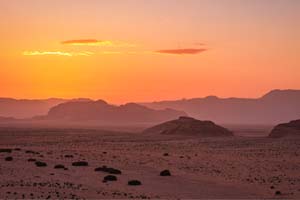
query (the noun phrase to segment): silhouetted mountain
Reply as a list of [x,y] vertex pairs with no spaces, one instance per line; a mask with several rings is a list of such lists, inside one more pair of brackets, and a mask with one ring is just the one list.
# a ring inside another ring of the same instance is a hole
[[292,137],[296,136],[300,137],[300,120],[293,120],[288,123],[280,124],[274,127],[269,136],[270,137],[276,138],[285,137]]
[[[278,124],[287,121],[300,118],[300,90],[274,90],[259,98],[255,99],[237,98],[219,98],[215,96],[210,96],[203,98],[198,98],[182,100],[156,102],[139,104],[126,104],[118,107],[102,102],[102,107],[101,112],[105,112],[105,109],[112,110],[116,109],[121,113],[138,113],[145,109],[144,107],[140,107],[141,104],[150,108],[147,113],[154,113],[149,110],[154,109],[160,110],[169,108],[183,111],[189,115],[198,119],[211,120],[218,123],[243,124]],[[6,117],[23,118],[31,118],[34,116],[46,115],[50,108],[54,107],[62,103],[71,102],[87,102],[91,103],[83,106],[88,108],[89,112],[82,108],[81,114],[76,118],[95,118],[99,118],[99,113],[95,111],[91,111],[94,107],[95,102],[89,99],[75,99],[71,100],[65,99],[25,100],[19,100],[7,98],[0,98],[0,116]],[[69,116],[65,116],[62,118],[73,118],[70,113],[75,112],[81,107],[81,103],[79,108],[75,109],[72,107],[68,108]],[[59,114],[55,112],[59,107],[49,111],[49,117],[52,115],[63,115],[63,112]],[[100,101],[97,102],[97,110],[101,104]],[[153,114],[148,114],[148,118],[153,118]],[[172,111],[165,110],[164,114]],[[38,117],[39,119],[44,117]],[[118,117],[122,118],[123,116]]]
[[257,99],[235,98],[220,98],[213,96],[202,98],[188,99],[186,100],[166,101],[146,103],[141,104],[150,108],[157,109],[171,108],[185,111],[190,116],[200,119],[208,119],[220,123],[245,124],[276,124],[295,119],[300,118],[300,90],[273,90],[262,97]]
[[272,90],[263,96],[262,99],[269,100],[271,100],[276,101],[274,100],[281,101],[289,101],[287,102],[293,101],[295,102],[300,99],[300,90]]
[[57,120],[78,121],[96,120],[104,123],[138,123],[159,122],[171,119],[182,115],[186,115],[186,113],[170,109],[159,110],[155,110],[148,108],[144,106],[133,103],[129,103],[124,105],[119,106],[111,105],[102,100],[97,101],[71,102],[73,101],[63,103],[53,107],[49,110],[48,115],[36,118],[35,119]]
[[[37,115],[46,115],[50,108],[61,103],[63,103],[71,100],[66,99],[62,99],[52,98],[48,99],[34,100],[20,99],[20,100],[9,98],[0,98],[0,116],[8,117],[23,118],[30,118]],[[86,101],[89,99],[74,99],[70,101]]]
[[174,135],[191,136],[212,137],[233,136],[232,132],[222,127],[217,125],[210,121],[203,121],[197,120],[193,118],[187,117],[181,117],[178,119],[174,120],[163,123],[147,129],[143,131],[143,133],[148,134],[153,134]]

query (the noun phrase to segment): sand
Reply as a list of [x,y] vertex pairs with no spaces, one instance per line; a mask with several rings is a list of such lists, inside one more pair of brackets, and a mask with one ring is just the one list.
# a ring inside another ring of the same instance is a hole
[[[216,199],[283,198],[300,199],[300,139],[289,138],[285,139],[277,139],[258,137],[200,138],[163,136],[159,137],[144,136],[137,133],[108,133],[99,131],[71,130],[52,131],[40,129],[36,131],[25,131],[21,129],[7,132],[2,128],[0,132],[0,149],[8,148],[12,149],[12,153],[0,152],[0,198],[18,199],[43,198],[86,198],[90,199],[111,198],[133,198],[137,199],[152,198],[205,198]],[[104,177],[110,174],[93,170],[104,165],[120,170],[122,174],[115,174],[117,181],[103,182]],[[47,167],[37,167],[34,162],[28,162],[28,158],[47,163]],[[83,161],[88,162],[88,166],[72,166],[72,162]],[[127,181],[138,180],[143,184],[138,186],[129,186]],[[171,176],[160,176],[160,172],[167,169],[171,172]],[[53,168],[59,164],[64,165],[68,170]],[[12,157],[13,161],[5,161],[6,157]]]

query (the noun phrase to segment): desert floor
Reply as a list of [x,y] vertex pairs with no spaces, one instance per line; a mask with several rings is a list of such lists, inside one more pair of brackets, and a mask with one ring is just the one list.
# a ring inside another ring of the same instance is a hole
[[[152,136],[135,133],[113,133],[94,130],[44,129],[10,129],[0,128],[0,198],[19,199],[44,198],[119,198],[211,198],[226,199],[241,198],[245,199],[256,198],[289,198],[300,199],[300,139],[273,139],[258,137],[206,138],[207,139],[163,136]],[[116,175],[117,181],[103,182],[104,177],[110,174],[103,172],[97,172],[93,170],[104,165],[121,170],[122,174]],[[33,159],[47,163],[47,167],[37,167],[34,161],[29,163],[28,159]],[[138,186],[128,186],[128,180],[139,180],[143,184]],[[83,161],[88,162],[88,166],[72,166],[72,162]],[[172,176],[160,176],[160,172],[166,169],[170,170]],[[63,164],[66,169],[55,169],[54,165]]]

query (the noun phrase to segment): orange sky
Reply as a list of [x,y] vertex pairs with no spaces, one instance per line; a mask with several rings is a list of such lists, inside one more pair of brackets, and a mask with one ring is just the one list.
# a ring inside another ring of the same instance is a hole
[[300,28],[299,24],[300,14],[300,0],[186,0],[182,1],[166,0],[75,0],[71,2],[67,0],[0,0],[0,27],[0,97],[37,98],[60,97],[66,98],[83,97],[106,100],[113,103],[122,103],[130,101],[146,101],[198,97],[214,94],[223,97],[233,96],[244,97],[257,97],[272,89],[300,89]]

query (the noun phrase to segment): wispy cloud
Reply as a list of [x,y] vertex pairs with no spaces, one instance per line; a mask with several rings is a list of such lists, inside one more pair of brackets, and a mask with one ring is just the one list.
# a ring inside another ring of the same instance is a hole
[[60,42],[63,44],[69,45],[73,45],[88,44],[94,44],[100,41],[93,39],[84,39],[82,40],[70,40]]
[[197,54],[201,53],[205,51],[207,51],[207,49],[201,48],[202,49],[194,48],[187,48],[183,49],[166,49],[154,51],[156,52],[154,53],[167,54],[181,55],[190,54]]
[[25,56],[65,56],[69,57],[78,56],[82,56],[103,55],[116,55],[125,54],[130,55],[155,54],[176,55],[193,55],[201,53],[207,50],[208,49],[195,49],[192,48],[188,49],[168,49],[153,51],[106,51],[94,52],[86,51],[76,52],[56,51],[24,51],[22,54]]
[[207,50],[208,49],[170,49],[166,50],[148,51],[104,51],[97,53],[100,54],[118,54],[135,55],[145,55],[149,54],[162,55],[193,55],[198,54]]
[[23,54],[25,56],[44,56],[48,55],[59,56],[66,56],[70,57],[75,56],[90,56],[94,54],[95,53],[84,51],[86,52],[69,52],[53,51],[24,51]]
[[120,41],[101,40],[91,39],[82,39],[80,40],[72,40],[62,41],[61,44],[65,45],[82,46],[93,46],[110,47],[134,47],[137,45],[129,43]]

